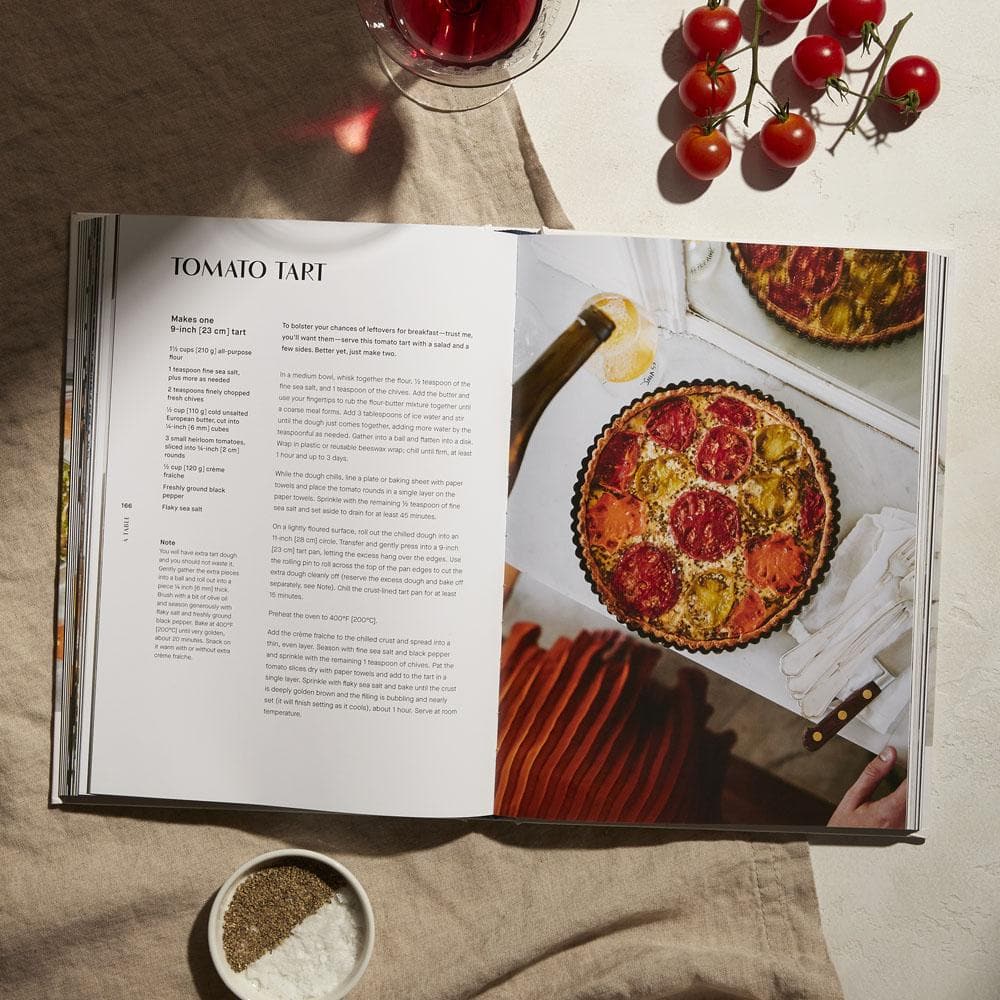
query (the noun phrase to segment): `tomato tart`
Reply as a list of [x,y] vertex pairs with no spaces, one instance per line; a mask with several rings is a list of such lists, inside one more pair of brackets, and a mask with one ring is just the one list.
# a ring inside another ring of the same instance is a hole
[[768,314],[797,335],[829,345],[850,348],[867,347],[892,342],[920,330],[924,319],[926,253],[911,251],[888,251],[735,243],[728,244],[737,270],[752,296]]
[[786,407],[757,391],[730,383],[707,381],[673,385],[648,393],[623,409],[604,429],[584,459],[574,499],[573,530],[581,566],[598,598],[621,623],[657,642],[692,651],[724,651],[744,646],[772,632],[806,603],[827,569],[836,541],[840,512],[833,477],[824,452],[808,428]]

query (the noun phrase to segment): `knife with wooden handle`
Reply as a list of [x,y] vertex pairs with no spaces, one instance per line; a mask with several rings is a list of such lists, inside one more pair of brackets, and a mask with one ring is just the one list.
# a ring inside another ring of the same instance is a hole
[[871,681],[836,706],[830,713],[814,726],[808,727],[803,736],[803,744],[806,750],[816,751],[827,743],[874,700],[884,690],[875,681]]

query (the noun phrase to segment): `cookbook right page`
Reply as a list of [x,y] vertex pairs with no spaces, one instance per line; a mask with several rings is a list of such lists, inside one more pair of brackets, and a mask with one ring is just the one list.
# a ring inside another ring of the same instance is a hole
[[[499,815],[565,821],[783,827],[880,826],[903,832],[917,825],[904,780],[910,755],[914,650],[923,647],[926,617],[914,628],[915,594],[928,570],[918,529],[922,492],[920,420],[927,255],[909,252],[698,244],[624,237],[540,236],[520,241],[514,379],[537,378],[536,361],[558,338],[573,310],[596,309],[614,327],[552,392],[533,387],[548,402],[524,445],[508,508],[507,575],[495,809]],[[848,792],[874,754],[888,747],[892,760],[874,812],[851,813]]]

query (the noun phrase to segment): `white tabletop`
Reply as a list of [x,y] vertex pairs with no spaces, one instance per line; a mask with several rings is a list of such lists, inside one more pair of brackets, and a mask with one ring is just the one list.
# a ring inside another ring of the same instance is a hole
[[[996,62],[987,51],[1000,37],[1000,8],[983,0],[947,6],[927,0],[889,1],[889,23],[913,10],[897,54],[926,54],[938,64],[944,82],[940,99],[918,122],[877,144],[858,135],[845,137],[832,156],[826,150],[839,134],[832,124],[822,127],[814,158],[791,174],[768,167],[754,144],[711,186],[688,180],[675,164],[670,142],[687,121],[676,99],[676,81],[689,61],[675,32],[685,11],[696,4],[666,0],[584,0],[577,20],[559,51],[516,85],[528,126],[561,203],[576,227],[593,231],[649,232],[691,237],[942,249],[953,255],[950,339],[950,399],[944,552],[934,747],[928,779],[925,844],[881,848],[817,845],[812,852],[824,924],[848,1000],[996,997],[1000,991],[1000,843],[995,822],[998,800],[996,708],[1000,699],[999,647],[991,625],[996,611],[1000,537],[995,528],[1000,457],[995,418],[1000,409],[1000,352],[994,346],[1000,291],[993,269],[1000,255],[995,126]],[[765,79],[789,80],[787,58],[808,27],[801,25],[764,52]],[[843,121],[843,113],[821,98],[817,103],[827,121]],[[761,107],[754,112],[758,126],[767,115]],[[789,87],[793,105],[802,90]],[[848,65],[865,62],[856,52]]]

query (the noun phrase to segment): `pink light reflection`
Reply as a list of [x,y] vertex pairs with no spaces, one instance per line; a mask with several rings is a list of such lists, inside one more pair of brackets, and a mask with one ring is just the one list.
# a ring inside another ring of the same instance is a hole
[[367,150],[376,118],[381,110],[381,105],[376,102],[361,109],[344,113],[291,127],[286,132],[287,137],[295,141],[305,141],[319,139],[332,139],[339,148],[350,155],[361,155]]

